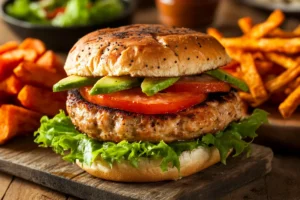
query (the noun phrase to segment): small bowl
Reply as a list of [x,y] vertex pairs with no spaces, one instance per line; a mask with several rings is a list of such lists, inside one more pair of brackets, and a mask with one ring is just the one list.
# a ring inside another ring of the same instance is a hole
[[116,27],[129,24],[133,21],[132,20],[133,15],[136,5],[136,0],[122,0],[125,7],[124,12],[118,17],[111,21],[106,22],[101,24],[93,25],[78,26],[66,27],[58,27],[47,25],[42,25],[34,24],[24,21],[15,18],[7,14],[5,8],[15,0],[7,0],[2,4],[0,12],[2,16],[3,21],[8,25],[10,29],[14,32],[22,39],[29,37],[37,38],[41,40],[46,44],[48,48],[56,51],[65,52],[69,51],[76,41],[86,34],[101,28],[112,27]]
[[164,24],[171,26],[183,27],[192,28],[199,28],[204,27],[211,24],[214,19],[215,12],[220,0],[156,0],[156,5],[158,9],[160,21]]

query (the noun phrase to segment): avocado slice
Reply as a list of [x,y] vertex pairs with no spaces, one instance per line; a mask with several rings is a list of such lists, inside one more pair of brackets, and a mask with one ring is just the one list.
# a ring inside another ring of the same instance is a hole
[[151,96],[155,94],[160,91],[165,89],[172,85],[180,79],[180,77],[175,77],[171,78],[145,78],[142,83],[141,86],[143,94],[144,92],[147,96]]
[[97,82],[90,91],[89,93],[90,95],[105,94],[111,93],[136,87],[140,85],[140,82],[138,78],[128,77],[130,76],[118,77],[112,77],[106,76],[97,81]]
[[79,76],[74,75],[67,77],[63,79],[56,83],[53,87],[53,92],[58,92],[73,89],[82,87],[86,86],[90,86],[97,82],[99,80],[99,76],[98,78],[90,77],[83,77]]
[[216,70],[210,70],[205,73],[215,78],[223,81],[235,86],[245,92],[248,92],[249,90],[248,86],[247,85],[244,81],[233,76],[223,70],[219,69],[214,69]]

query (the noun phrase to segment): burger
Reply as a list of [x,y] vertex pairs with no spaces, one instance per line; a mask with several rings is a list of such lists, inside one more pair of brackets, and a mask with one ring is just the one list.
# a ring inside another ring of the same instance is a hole
[[266,121],[266,112],[255,109],[251,116],[246,114],[246,107],[237,94],[237,90],[248,90],[247,85],[241,80],[230,75],[220,68],[231,61],[223,46],[211,36],[184,28],[177,28],[158,25],[132,25],[116,28],[109,28],[96,31],[81,38],[69,52],[64,68],[68,76],[54,85],[53,90],[59,92],[69,90],[66,105],[67,115],[63,110],[52,119],[45,116],[41,119],[41,126],[35,133],[35,141],[42,147],[52,147],[55,152],[62,155],[64,160],[75,163],[91,175],[108,180],[126,182],[150,182],[168,180],[175,180],[193,174],[219,162],[226,164],[227,157],[232,153],[237,156],[244,152],[249,154],[251,141],[257,136],[255,132],[258,127]]

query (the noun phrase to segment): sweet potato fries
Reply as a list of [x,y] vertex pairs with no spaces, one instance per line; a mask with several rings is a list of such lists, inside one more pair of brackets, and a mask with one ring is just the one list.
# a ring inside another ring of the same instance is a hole
[[62,63],[54,52],[47,50],[43,42],[39,40],[31,38],[27,38],[20,44],[14,41],[8,42],[0,46],[0,125],[1,129],[0,134],[0,144],[3,144],[10,139],[16,136],[31,133],[38,128],[40,119],[42,115],[54,116],[61,109],[65,109],[65,103],[66,93],[52,93],[52,85],[65,76]]
[[233,59],[231,63],[223,68],[235,76],[245,80],[250,89],[250,93],[240,92],[240,97],[254,107],[259,106],[267,101],[271,101],[275,103],[279,103],[279,111],[285,119],[290,117],[300,104],[300,25],[292,31],[288,32],[280,29],[280,25],[283,23],[285,16],[280,10],[275,10],[265,22],[254,25],[251,18],[247,17],[239,19],[238,24],[243,33],[242,37],[230,38],[225,38],[217,29],[209,28],[207,32],[218,40],[225,47],[227,52]]

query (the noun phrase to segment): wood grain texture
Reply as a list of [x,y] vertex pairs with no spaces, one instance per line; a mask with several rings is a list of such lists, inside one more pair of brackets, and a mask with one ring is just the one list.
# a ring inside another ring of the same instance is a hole
[[269,199],[276,200],[289,199],[293,200],[300,199],[300,158],[298,153],[297,157],[292,155],[278,155],[273,161],[274,172],[270,176],[266,176],[266,180],[267,192]]
[[292,155],[291,153],[281,153],[276,155],[275,156],[272,163],[272,172],[268,174],[268,175],[250,183],[224,196],[221,200],[233,200],[240,199],[247,200],[251,199],[256,200],[263,200],[267,199],[274,200],[280,200],[285,199],[294,200],[298,200],[300,196],[300,172],[299,168],[300,164],[300,159],[299,154]]
[[265,182],[265,177],[263,177],[250,183],[238,189],[238,190],[228,194],[229,195],[225,195],[221,200],[237,200],[241,199],[248,200],[246,199],[260,200],[264,200],[268,199],[267,190],[267,188]]
[[2,199],[6,193],[13,179],[14,178],[10,175],[6,174],[0,172],[0,199]]
[[64,195],[59,193],[29,182],[18,178],[16,178],[11,185],[6,193],[5,198],[4,196],[3,200],[65,200],[68,198]]
[[[32,144],[32,137],[31,138],[15,140],[8,144],[0,147],[0,170],[16,176],[20,177],[73,196],[84,199],[179,199],[202,198],[216,198],[245,184],[268,173],[271,169],[271,162],[273,155],[272,151],[268,148],[256,145],[253,145],[253,152],[251,158],[246,158],[242,156],[235,158],[230,158],[227,165],[218,164],[192,176],[184,178],[178,181],[168,181],[156,183],[148,183],[136,184],[111,182],[95,178],[84,172],[75,165],[67,163],[49,149],[37,148],[35,144]],[[28,144],[25,150],[15,147],[21,144]]]

